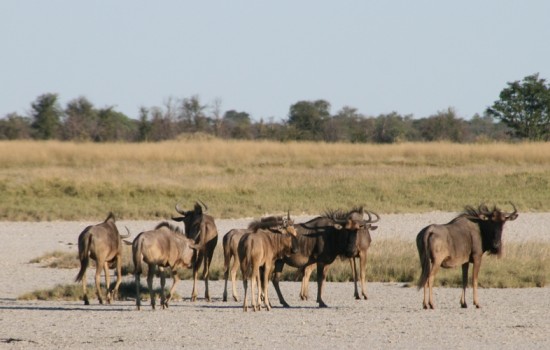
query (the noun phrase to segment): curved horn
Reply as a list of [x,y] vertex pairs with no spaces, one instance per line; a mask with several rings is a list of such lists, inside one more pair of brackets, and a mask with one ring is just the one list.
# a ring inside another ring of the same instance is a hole
[[510,202],[514,210],[512,213],[506,215],[506,219],[512,220],[516,220],[514,219],[517,218],[517,209],[513,202]]
[[131,237],[129,236],[131,235],[130,231],[127,226],[125,226],[126,232],[127,230],[127,235],[120,235],[120,237],[124,239],[125,238]]
[[[375,212],[369,211],[367,210],[366,212],[369,218],[367,221],[364,222],[369,223],[375,223],[379,221],[380,220],[380,216]],[[376,219],[373,220],[371,216],[372,213],[375,217],[376,215]]]
[[198,202],[200,202],[200,203],[204,208],[204,212],[205,214],[208,210],[208,207],[204,202],[199,199]]
[[179,207],[179,203],[176,203],[175,210],[180,214],[185,216],[186,214],[184,210]]

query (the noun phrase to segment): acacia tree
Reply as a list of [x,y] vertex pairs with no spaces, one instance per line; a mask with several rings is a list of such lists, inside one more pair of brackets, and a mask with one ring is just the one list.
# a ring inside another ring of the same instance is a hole
[[546,84],[545,79],[539,79],[538,73],[525,77],[522,82],[521,81],[507,82],[508,86],[500,92],[500,99],[494,102],[493,106],[487,109],[487,114],[495,118],[499,119],[514,130],[515,136],[532,140],[550,140],[550,85]]

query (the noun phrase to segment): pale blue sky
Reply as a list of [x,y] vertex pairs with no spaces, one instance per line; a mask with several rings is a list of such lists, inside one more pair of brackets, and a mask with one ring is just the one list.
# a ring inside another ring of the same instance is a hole
[[25,114],[36,97],[47,92],[59,93],[62,108],[68,101],[84,95],[97,107],[113,106],[130,117],[137,118],[139,107],[161,106],[169,97],[180,98],[198,95],[204,105],[220,98],[222,111],[233,109],[249,113],[253,119],[287,119],[289,106],[301,100],[324,99],[331,103],[333,114],[345,106],[355,107],[360,113],[371,116],[394,111],[421,118],[453,106],[461,118],[466,119],[490,106],[507,83],[537,72],[545,79],[550,79],[550,1],[541,0],[389,1],[244,1],[147,1],[125,0],[82,1],[70,0],[1,0],[0,7],[1,74],[0,118],[11,112]]

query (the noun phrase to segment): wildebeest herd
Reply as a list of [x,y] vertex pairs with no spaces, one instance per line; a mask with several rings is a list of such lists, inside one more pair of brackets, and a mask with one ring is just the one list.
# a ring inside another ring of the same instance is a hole
[[[232,296],[235,301],[239,300],[235,287],[237,270],[241,269],[244,291],[243,310],[248,311],[248,284],[250,280],[250,297],[253,310],[272,309],[267,289],[270,277],[281,304],[285,307],[289,306],[282,294],[279,284],[280,275],[285,264],[298,269],[302,277],[300,296],[303,300],[308,298],[308,283],[311,272],[317,267],[317,302],[320,307],[328,307],[322,298],[324,284],[329,267],[338,257],[349,259],[353,277],[356,299],[367,298],[365,282],[367,252],[371,242],[370,231],[377,229],[375,225],[380,219],[379,215],[362,207],[357,207],[348,211],[330,210],[322,215],[303,223],[295,223],[290,216],[270,216],[251,222],[247,228],[234,228],[223,236],[224,264],[224,283],[223,302],[227,301],[229,276],[232,282]],[[152,230],[139,233],[132,242],[126,241],[130,234],[120,235],[115,224],[115,217],[111,212],[103,223],[87,227],[78,237],[79,259],[82,266],[75,281],[82,281],[85,304],[89,304],[86,288],[86,272],[90,258],[96,261],[95,285],[99,302],[103,303],[103,295],[100,286],[100,272],[104,269],[107,303],[116,298],[121,281],[121,253],[123,244],[131,244],[136,288],[136,308],[141,309],[140,278],[143,263],[148,266],[147,281],[152,309],[156,308],[152,285],[155,272],[159,269],[161,278],[160,300],[162,308],[167,308],[178,280],[177,268],[193,268],[193,286],[191,300],[196,301],[198,270],[203,265],[202,277],[205,283],[205,299],[211,301],[208,285],[210,264],[219,238],[214,218],[207,214],[208,206],[199,200],[192,210],[183,210],[177,203],[175,209],[182,216],[171,219],[183,223],[184,230],[167,222],[161,222]],[[477,292],[478,275],[482,256],[485,252],[500,255],[502,250],[502,233],[505,222],[514,220],[519,216],[516,207],[512,204],[513,212],[507,213],[495,206],[491,209],[482,203],[478,208],[467,206],[464,211],[445,225],[432,224],[422,229],[418,234],[416,240],[422,272],[417,286],[424,289],[423,308],[434,309],[433,292],[434,278],[440,267],[449,268],[461,266],[463,287],[460,302],[462,307],[467,307],[465,296],[468,278],[469,263],[473,264],[472,286],[474,306],[480,307]],[[174,280],[169,292],[165,297],[165,278],[164,269],[168,269]],[[117,268],[117,279],[115,285],[110,285],[109,268]],[[358,290],[357,279],[361,286],[361,297]]]

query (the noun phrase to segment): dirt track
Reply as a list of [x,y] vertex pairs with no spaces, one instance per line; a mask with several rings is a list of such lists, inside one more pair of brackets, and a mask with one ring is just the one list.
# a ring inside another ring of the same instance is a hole
[[[40,288],[49,288],[59,283],[71,283],[77,270],[44,269],[37,265],[27,263],[30,259],[54,250],[76,251],[74,244],[79,232],[91,222],[0,223],[0,279],[0,348],[176,348],[298,348],[302,349],[355,348],[465,348],[478,347],[499,349],[550,348],[550,288],[526,289],[480,289],[481,310],[459,308],[460,289],[437,288],[435,294],[438,310],[426,311],[421,309],[422,292],[396,284],[369,283],[370,300],[353,300],[352,283],[330,283],[326,286],[324,299],[329,305],[329,309],[318,309],[314,301],[300,301],[298,295],[299,284],[292,282],[282,282],[282,291],[293,308],[285,309],[278,306],[274,291],[270,290],[275,307],[271,312],[242,312],[241,303],[220,301],[223,288],[222,281],[211,282],[212,303],[201,300],[192,304],[188,299],[192,286],[187,280],[180,284],[177,291],[186,300],[173,302],[170,309],[153,311],[146,307],[139,313],[132,302],[117,302],[112,305],[99,305],[95,302],[87,308],[79,302],[39,302],[17,301],[16,296]],[[423,226],[435,222],[447,222],[454,213],[427,213],[420,215],[384,215],[373,239],[389,238],[412,239]],[[526,213],[505,227],[505,241],[549,241],[550,214]],[[150,228],[157,222],[147,221],[118,222],[119,228],[126,224],[133,233]],[[230,228],[244,226],[249,220],[221,220],[217,222],[221,236]],[[316,296],[315,283],[310,283],[310,296]],[[471,289],[467,299],[471,305]],[[202,281],[199,292],[204,293]]]

